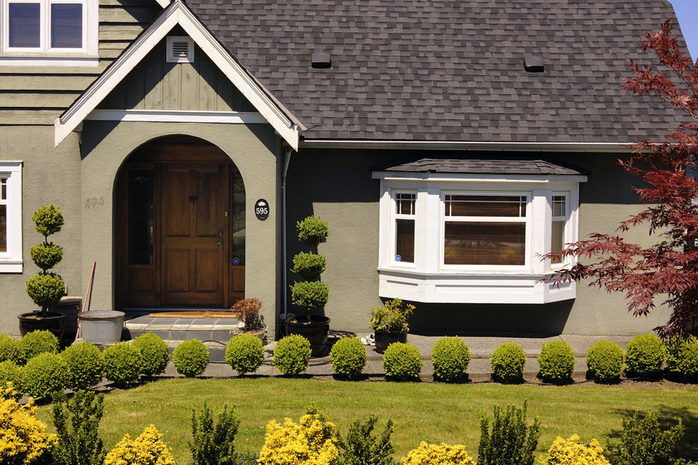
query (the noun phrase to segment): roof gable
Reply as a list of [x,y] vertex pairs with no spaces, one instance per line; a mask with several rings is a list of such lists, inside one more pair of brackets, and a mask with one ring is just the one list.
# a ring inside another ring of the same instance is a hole
[[92,112],[164,38],[170,31],[178,25],[194,40],[196,44],[218,67],[221,71],[274,128],[287,143],[297,150],[301,132],[304,128],[296,118],[287,110],[242,66],[230,55],[180,0],[174,0],[152,23],[119,57],[55,122],[55,142],[56,146]]

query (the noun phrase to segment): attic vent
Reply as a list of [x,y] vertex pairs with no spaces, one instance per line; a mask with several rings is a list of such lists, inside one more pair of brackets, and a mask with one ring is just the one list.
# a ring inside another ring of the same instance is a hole
[[327,69],[331,68],[331,56],[329,52],[314,52],[312,55],[312,68],[319,69]]
[[544,62],[542,57],[529,55],[524,58],[524,66],[526,71],[532,73],[539,73],[544,72]]
[[167,54],[166,61],[169,63],[194,63],[194,41],[189,37],[175,37],[171,36],[167,38]]

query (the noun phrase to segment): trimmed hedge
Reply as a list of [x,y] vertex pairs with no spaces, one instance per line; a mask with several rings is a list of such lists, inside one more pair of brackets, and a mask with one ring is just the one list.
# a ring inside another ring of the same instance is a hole
[[59,351],[59,342],[56,336],[47,330],[38,330],[27,333],[20,341],[19,345],[24,362],[28,361],[32,358],[42,353],[46,353],[57,354]]
[[61,355],[66,362],[68,368],[67,381],[67,387],[75,391],[88,389],[101,381],[104,374],[104,359],[101,353],[97,347],[87,341],[70,346],[65,349]]
[[68,373],[68,367],[63,357],[53,353],[44,352],[36,356],[29,360],[24,368],[24,390],[26,394],[37,400],[50,398],[53,394],[65,390]]
[[20,393],[24,393],[24,367],[18,365],[12,361],[6,360],[0,363],[0,388],[4,388],[8,382],[12,383],[15,390]]
[[574,371],[575,358],[573,350],[567,342],[562,340],[554,340],[546,343],[542,346],[538,361],[541,378],[547,381],[555,383],[563,383],[569,381]]
[[309,341],[304,337],[300,335],[290,335],[281,339],[277,344],[273,354],[273,365],[282,373],[286,375],[297,375],[308,368],[312,351]]
[[136,348],[140,350],[142,357],[141,373],[147,376],[152,376],[160,374],[164,372],[169,362],[170,355],[167,343],[158,335],[151,333],[145,333],[135,338],[132,343]]
[[123,386],[138,380],[141,370],[142,357],[140,351],[129,342],[124,341],[108,347],[104,349],[103,355],[104,359],[104,375],[108,380],[112,381],[118,386]]
[[633,338],[626,348],[626,371],[630,376],[649,377],[657,376],[662,370],[665,358],[665,350],[662,342],[655,334],[642,334]]
[[184,341],[177,346],[173,352],[173,361],[177,372],[187,377],[196,377],[204,372],[209,363],[209,350],[204,343],[197,338]]
[[420,352],[416,347],[408,343],[395,342],[389,345],[384,353],[383,360],[383,367],[388,378],[394,378],[402,381],[418,379],[423,364]]
[[455,382],[464,379],[467,374],[467,369],[472,356],[469,348],[465,342],[456,337],[446,337],[437,341],[434,345],[432,351],[432,363],[435,377],[442,381],[451,382]]
[[492,354],[490,358],[490,362],[492,373],[492,377],[497,381],[504,383],[517,383],[523,381],[523,374],[526,361],[526,356],[524,351],[520,345],[512,342],[506,342],[499,345]]
[[623,367],[624,357],[623,349],[615,342],[604,340],[599,340],[590,348],[587,354],[586,360],[588,372],[596,383],[610,383],[618,380]]
[[666,345],[666,362],[668,371],[672,374],[688,378],[695,377],[698,373],[698,339],[691,335],[687,337],[677,336],[671,338]]
[[4,334],[0,334],[0,362],[9,361],[19,364],[22,363],[23,358],[22,355],[22,351],[20,347],[20,342],[9,336]]
[[367,353],[364,345],[357,337],[346,337],[338,340],[333,346],[330,352],[330,358],[334,371],[339,375],[349,378],[353,378],[358,376],[362,373],[367,361]]
[[254,335],[250,334],[241,334],[230,339],[227,345],[225,355],[225,360],[233,369],[238,371],[242,376],[243,374],[257,371],[264,361],[264,347],[262,341]]

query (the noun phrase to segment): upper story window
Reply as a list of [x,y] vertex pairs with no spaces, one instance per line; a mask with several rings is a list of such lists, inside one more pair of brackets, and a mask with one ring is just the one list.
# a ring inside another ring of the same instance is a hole
[[87,66],[97,65],[98,30],[98,0],[0,0],[2,8],[1,24],[2,30],[2,57],[0,64],[25,65],[45,65],[58,66],[62,65]]
[[0,272],[18,273],[22,272],[22,238],[21,219],[22,191],[21,162],[0,161]]

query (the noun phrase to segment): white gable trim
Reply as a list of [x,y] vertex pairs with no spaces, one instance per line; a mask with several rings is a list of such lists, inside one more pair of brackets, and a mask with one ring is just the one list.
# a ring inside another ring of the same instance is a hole
[[185,31],[250,102],[265,119],[294,150],[298,150],[300,136],[305,127],[288,111],[230,55],[180,0],[174,0],[161,14],[104,72],[55,122],[55,146],[59,145],[68,135],[80,125],[97,106],[146,56],[176,25],[180,25]]
[[158,4],[164,8],[165,8],[170,4],[170,0],[156,0]]

